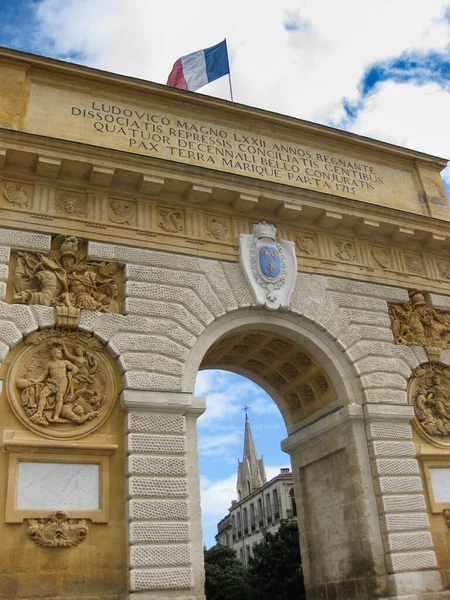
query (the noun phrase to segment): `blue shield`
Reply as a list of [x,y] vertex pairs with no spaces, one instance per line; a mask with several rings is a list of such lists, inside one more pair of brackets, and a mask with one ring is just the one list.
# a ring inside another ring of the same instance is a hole
[[279,252],[275,247],[265,246],[260,249],[259,254],[259,262],[260,268],[262,272],[266,277],[271,279],[275,279],[279,276],[280,272],[280,265],[281,261]]

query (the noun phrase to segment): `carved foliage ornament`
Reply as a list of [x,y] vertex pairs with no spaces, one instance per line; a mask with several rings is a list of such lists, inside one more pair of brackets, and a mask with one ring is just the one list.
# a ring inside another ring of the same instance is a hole
[[265,306],[269,309],[274,310],[281,308],[286,309],[288,308],[296,277],[297,267],[294,242],[283,240],[275,242],[276,228],[272,225],[263,222],[253,226],[251,235],[241,234],[239,251],[240,263],[242,269],[256,300],[256,305]]
[[426,301],[424,295],[418,292],[412,292],[410,301],[402,304],[393,304],[389,305],[389,311],[395,343],[399,344],[416,345],[420,345],[439,348],[446,348],[450,347],[450,314],[441,312],[428,306]]
[[91,309],[100,311],[118,312],[119,308],[117,300],[118,292],[118,287],[117,283],[119,268],[118,264],[113,262],[97,262],[85,260],[86,252],[85,245],[78,237],[59,235],[53,241],[49,255],[19,252],[14,278],[14,291],[13,302],[23,304],[70,307],[81,309]]
[[[421,365],[414,369],[412,378],[409,387],[409,400],[414,406],[416,421],[420,428],[429,436],[436,437],[442,441],[450,441],[450,372],[450,368],[440,363],[429,362]],[[442,440],[442,438],[449,438],[448,440]]]
[[6,382],[8,400],[14,413],[28,428],[48,438],[75,438],[84,436],[101,426],[112,411],[116,395],[115,377],[111,366],[105,356],[101,342],[91,335],[80,331],[43,330],[33,333],[26,338],[24,346],[14,359],[8,371]]
[[66,513],[62,511],[56,511],[45,518],[33,519],[28,519],[28,536],[37,546],[54,547],[70,547],[79,545],[87,537],[88,531],[87,523],[85,519],[69,519]]

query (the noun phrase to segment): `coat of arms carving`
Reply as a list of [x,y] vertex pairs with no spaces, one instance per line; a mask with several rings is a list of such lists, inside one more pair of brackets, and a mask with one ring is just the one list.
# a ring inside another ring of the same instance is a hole
[[42,330],[31,334],[26,339],[23,347],[11,363],[6,379],[7,395],[11,408],[21,422],[34,431],[48,438],[75,438],[84,436],[96,429],[106,420],[113,408],[116,395],[115,377],[111,366],[104,354],[103,346],[98,339],[89,334],[79,331]]
[[269,310],[288,309],[291,296],[296,279],[297,267],[294,242],[286,240],[276,241],[276,229],[273,225],[263,222],[253,226],[251,235],[241,234],[239,252],[240,264],[248,283],[254,294],[257,306],[266,306]]

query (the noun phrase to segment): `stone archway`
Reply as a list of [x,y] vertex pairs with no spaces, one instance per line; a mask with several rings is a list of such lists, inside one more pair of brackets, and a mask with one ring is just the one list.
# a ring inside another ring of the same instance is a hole
[[[210,326],[198,340],[192,351],[192,369],[202,354],[199,369],[218,368],[235,372],[253,380],[269,393],[277,405],[285,421],[288,436],[282,448],[290,454],[295,486],[295,499],[299,517],[300,541],[308,598],[318,598],[329,586],[350,598],[373,598],[386,592],[387,578],[383,555],[381,534],[378,521],[376,500],[364,427],[358,381],[351,367],[323,333],[300,318],[288,314],[270,315],[260,309],[245,309],[223,317]],[[359,588],[367,589],[367,594],[358,596]],[[318,437],[313,431],[325,424]],[[360,547],[361,537],[366,539],[365,548]],[[191,380],[188,368],[185,381]]]

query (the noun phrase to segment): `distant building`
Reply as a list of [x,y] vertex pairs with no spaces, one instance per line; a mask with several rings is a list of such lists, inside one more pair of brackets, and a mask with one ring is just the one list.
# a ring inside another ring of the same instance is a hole
[[265,531],[276,532],[281,520],[296,517],[296,508],[294,496],[292,472],[287,468],[282,468],[279,474],[267,482],[263,459],[258,459],[248,417],[245,418],[244,449],[242,462],[238,461],[237,486],[238,500],[233,500],[228,514],[218,524],[218,532],[215,538],[218,543],[234,549],[240,562],[246,563],[251,555],[253,545],[262,541]]

